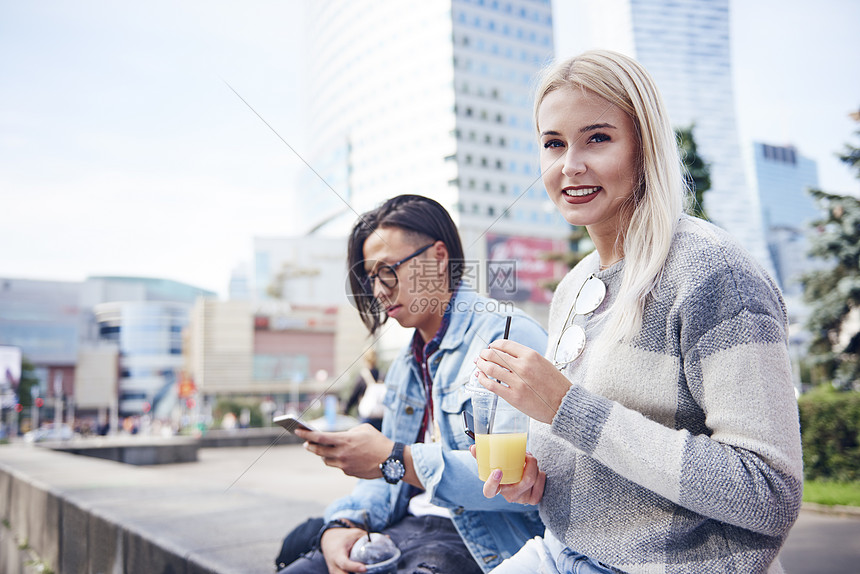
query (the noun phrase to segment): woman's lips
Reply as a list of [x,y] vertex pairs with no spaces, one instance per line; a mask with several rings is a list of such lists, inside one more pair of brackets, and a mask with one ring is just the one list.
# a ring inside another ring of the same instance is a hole
[[577,186],[575,187],[567,187],[562,190],[562,196],[565,201],[572,204],[578,204],[587,203],[597,196],[600,191],[602,191],[602,187],[598,186]]

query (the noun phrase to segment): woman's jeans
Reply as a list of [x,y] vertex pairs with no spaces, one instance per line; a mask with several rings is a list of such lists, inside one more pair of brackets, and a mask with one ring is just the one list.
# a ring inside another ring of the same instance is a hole
[[599,562],[567,548],[547,530],[545,538],[537,537],[529,540],[520,551],[491,571],[492,574],[613,574],[612,570]]

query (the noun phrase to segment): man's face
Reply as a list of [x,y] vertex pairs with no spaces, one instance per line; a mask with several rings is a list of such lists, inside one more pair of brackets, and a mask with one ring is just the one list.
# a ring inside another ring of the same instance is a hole
[[[374,296],[386,311],[388,316],[395,319],[403,327],[420,329],[430,324],[442,314],[438,301],[440,297],[447,299],[447,250],[442,242],[437,241],[422,253],[396,267],[397,284],[392,288],[385,285],[378,279],[374,280],[371,287]],[[395,264],[429,244],[416,242],[415,238],[398,228],[391,227],[378,229],[368,237],[363,246],[364,266],[368,276],[378,273],[382,266]]]

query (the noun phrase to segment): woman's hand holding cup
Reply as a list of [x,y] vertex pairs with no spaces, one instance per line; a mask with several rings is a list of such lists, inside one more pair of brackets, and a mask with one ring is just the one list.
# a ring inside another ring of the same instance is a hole
[[[526,453],[524,468],[522,478],[519,482],[510,484],[501,484],[502,476],[502,469],[494,469],[484,484],[483,493],[486,498],[492,498],[500,493],[508,502],[530,505],[537,505],[543,496],[546,478],[546,474],[539,469],[537,459],[530,453]],[[470,445],[471,456],[476,457],[476,445]]]

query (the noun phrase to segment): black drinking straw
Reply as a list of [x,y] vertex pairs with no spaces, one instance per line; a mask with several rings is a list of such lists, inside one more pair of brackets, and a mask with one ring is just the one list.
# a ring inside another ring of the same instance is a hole
[[[492,434],[492,430],[497,407],[498,395],[494,393],[491,406],[488,423],[488,427],[487,434]],[[507,340],[509,335],[511,320],[511,316],[507,316],[503,339]]]
[[365,531],[366,531],[369,543],[370,542],[372,542],[371,536],[371,532],[369,526],[369,516],[367,510],[363,510],[363,526]]

